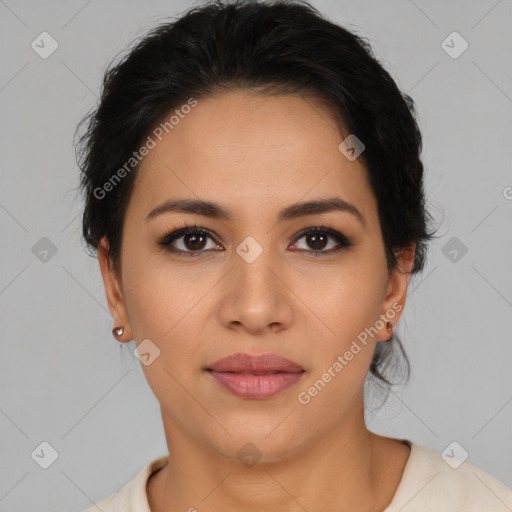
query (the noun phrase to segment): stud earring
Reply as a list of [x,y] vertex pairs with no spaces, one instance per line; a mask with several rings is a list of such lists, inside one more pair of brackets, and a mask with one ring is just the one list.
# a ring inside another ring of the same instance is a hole
[[121,327],[115,327],[112,329],[112,333],[114,337],[116,337],[121,336],[124,332],[124,326],[119,326]]

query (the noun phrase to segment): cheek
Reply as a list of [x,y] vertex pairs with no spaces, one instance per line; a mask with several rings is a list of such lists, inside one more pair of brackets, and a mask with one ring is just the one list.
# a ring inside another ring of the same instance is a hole
[[142,359],[140,363],[148,384],[156,397],[165,410],[193,413],[190,409],[193,405],[186,391],[191,389],[195,371],[198,366],[198,346],[200,338],[200,324],[194,311],[200,309],[199,298],[205,293],[206,289],[202,292],[183,285],[176,272],[147,268],[129,276],[126,288],[128,292],[126,298],[127,311],[137,347],[150,346],[149,352],[153,351],[157,355],[146,365]]
[[311,364],[311,373],[306,384],[300,389],[306,393],[301,404],[316,403],[310,410],[316,407],[334,407],[341,414],[360,393],[372,360],[379,329],[374,329],[380,313],[383,285],[383,266],[376,264],[376,259],[364,258],[352,258],[325,270],[325,274],[317,272],[315,276],[315,286],[305,278],[296,282],[302,284],[296,295],[308,298],[304,301],[308,307],[304,330],[309,340],[304,350],[312,351]]
[[187,323],[190,315],[194,316],[194,310],[200,298],[208,289],[208,279],[202,279],[189,270],[165,258],[165,253],[155,253],[134,249],[127,258],[127,269],[124,277],[127,309],[135,339],[154,338],[163,342],[175,336],[175,332],[183,329],[182,325]]
[[382,265],[378,264],[375,259],[364,258],[362,254],[355,254],[342,259],[337,263],[319,268],[312,272],[302,272],[293,278],[293,290],[305,305],[310,325],[327,341],[338,349],[342,349],[346,343],[358,336],[366,328],[374,325],[379,316],[385,279]]
[[329,293],[332,300],[323,302],[324,307],[321,313],[322,324],[321,333],[316,336],[313,332],[306,349],[312,353],[310,375],[298,392],[297,401],[311,417],[330,411],[332,421],[340,421],[354,403],[361,395],[373,356],[378,335],[371,328],[379,318],[379,304],[377,294],[371,292],[371,288],[350,287],[347,282],[340,280],[344,287],[341,292],[338,287]]
[[151,259],[147,257],[140,258],[140,264],[132,265],[132,272],[126,275],[126,305],[132,331],[137,344],[148,338],[157,347],[160,353],[154,365],[142,367],[150,384],[154,389],[155,379],[170,380],[166,370],[173,375],[181,382],[193,378],[193,373],[199,370],[201,358],[201,346],[204,353],[205,338],[204,325],[207,314],[204,309],[206,303],[205,296],[216,282],[205,272],[199,272],[200,266],[193,268],[168,263],[162,255],[157,263],[155,258],[153,264],[143,265],[142,261]]

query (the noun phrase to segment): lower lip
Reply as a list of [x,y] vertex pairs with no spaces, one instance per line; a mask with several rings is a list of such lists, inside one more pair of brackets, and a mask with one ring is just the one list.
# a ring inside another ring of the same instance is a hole
[[263,375],[247,375],[229,372],[221,372],[209,371],[213,378],[223,387],[234,394],[240,397],[250,399],[264,399],[274,396],[297,383],[303,375],[304,371],[298,372],[281,372],[273,374]]

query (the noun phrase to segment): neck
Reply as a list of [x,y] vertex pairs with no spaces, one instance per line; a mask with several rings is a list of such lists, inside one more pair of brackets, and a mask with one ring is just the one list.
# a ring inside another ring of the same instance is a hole
[[[149,504],[152,512],[167,512],[176,510],[210,512],[221,510],[244,512],[258,512],[262,510],[278,510],[284,512],[328,509],[342,512],[355,510],[373,512],[383,510],[391,501],[400,480],[409,452],[408,448],[396,441],[376,435],[365,428],[362,404],[358,419],[326,435],[284,459],[272,462],[258,462],[250,468],[239,461],[223,457],[179,430],[169,427],[170,423],[163,418],[170,454],[169,463],[150,479],[147,487]],[[401,460],[396,459],[397,450],[401,450]]]

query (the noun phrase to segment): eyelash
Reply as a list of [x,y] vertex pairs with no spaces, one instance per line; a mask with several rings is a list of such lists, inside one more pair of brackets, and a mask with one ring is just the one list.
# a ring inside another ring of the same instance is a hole
[[[158,246],[164,248],[170,252],[180,257],[195,257],[212,250],[185,251],[173,248],[171,245],[174,241],[187,235],[194,234],[207,236],[214,240],[210,231],[204,228],[198,227],[195,223],[193,226],[185,225],[179,229],[167,234],[158,241]],[[347,237],[330,227],[323,225],[317,227],[309,228],[301,232],[296,239],[297,240],[312,234],[320,234],[332,237],[338,242],[339,246],[328,251],[323,251],[305,250],[301,249],[297,251],[310,253],[315,257],[325,255],[331,255],[340,251],[355,246]]]

